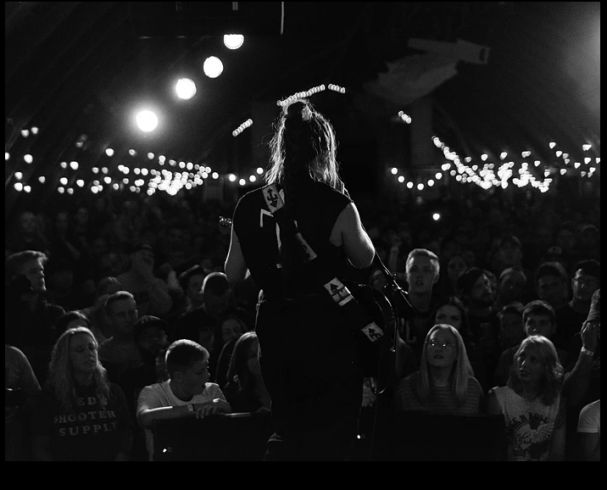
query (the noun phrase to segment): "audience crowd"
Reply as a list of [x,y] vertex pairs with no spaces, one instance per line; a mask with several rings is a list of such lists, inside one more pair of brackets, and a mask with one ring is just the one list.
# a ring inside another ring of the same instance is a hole
[[[151,197],[92,196],[90,201],[18,212],[5,231],[5,460],[154,460],[151,430],[159,420],[190,417],[207,418],[218,414],[270,412],[271,404],[260,370],[255,321],[258,287],[249,279],[230,286],[223,269],[229,243],[229,229],[220,223],[220,216],[231,217],[235,202],[197,202],[187,196],[162,196],[157,193]],[[508,460],[600,460],[600,259],[599,198],[517,190],[486,192],[471,186],[456,195],[447,191],[434,201],[357,199],[357,205],[378,254],[407,296],[410,307],[391,295],[393,287],[375,269],[346,271],[344,279],[367,285],[388,296],[394,307],[395,350],[393,371],[385,390],[376,391],[376,380],[365,379],[362,412],[380,406],[405,416],[409,410],[456,416],[495,414],[503,416],[506,436],[504,451]]]

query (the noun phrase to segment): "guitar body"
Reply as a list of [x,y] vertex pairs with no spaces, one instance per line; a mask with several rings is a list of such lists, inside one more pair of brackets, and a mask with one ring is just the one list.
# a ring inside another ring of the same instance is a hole
[[396,329],[394,312],[391,304],[384,294],[368,285],[354,284],[348,283],[347,286],[358,303],[378,326],[383,330],[384,334],[382,338],[374,342],[369,341],[367,337],[361,333],[357,334],[358,347],[361,355],[364,377],[374,377],[379,391],[383,390],[391,376],[394,364],[394,357],[393,348]]

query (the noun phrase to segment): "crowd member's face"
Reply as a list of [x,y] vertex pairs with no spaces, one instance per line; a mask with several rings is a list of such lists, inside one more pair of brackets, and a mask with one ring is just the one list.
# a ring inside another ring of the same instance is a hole
[[235,319],[231,318],[226,320],[222,323],[222,340],[224,344],[239,338],[244,332],[240,322]]
[[499,292],[505,297],[513,300],[519,298],[521,296],[525,286],[525,282],[522,276],[519,274],[513,272],[505,275],[502,279],[499,284]]
[[481,274],[477,279],[472,287],[470,291],[470,300],[478,305],[483,306],[490,306],[493,302],[493,289],[491,284],[491,280],[484,274]]
[[468,266],[463,257],[459,256],[453,256],[448,263],[447,270],[448,276],[451,282],[455,283],[460,275],[468,269]]
[[544,375],[545,368],[544,367],[539,360],[537,347],[531,344],[527,344],[518,355],[516,359],[516,366],[519,377],[523,382],[534,384],[539,383]]
[[46,291],[46,285],[45,280],[44,267],[41,260],[37,259],[32,259],[24,264],[20,271],[20,274],[25,276],[31,284],[32,290],[37,293],[42,293]]
[[259,360],[259,343],[256,338],[251,344],[248,355],[247,365],[248,369],[252,374],[257,375],[261,374],[261,370]]
[[519,246],[509,241],[507,241],[501,245],[498,251],[499,256],[503,264],[507,267],[514,266],[519,264],[522,258],[522,252]]
[[154,266],[154,253],[151,251],[146,249],[142,249],[135,252],[131,255],[132,267],[135,270],[153,270]]
[[79,224],[83,225],[87,223],[88,222],[89,214],[87,209],[82,207],[77,210],[77,211],[74,217],[75,221]]
[[473,251],[469,249],[467,249],[462,251],[462,256],[466,263],[471,267],[475,266],[476,261],[475,260],[475,255]]
[[434,321],[435,324],[448,324],[460,331],[461,327],[462,319],[462,314],[459,308],[453,305],[443,305],[437,310],[436,315]]
[[524,327],[527,336],[534,335],[541,335],[550,339],[554,333],[555,329],[555,325],[549,316],[541,313],[532,313],[527,316]]
[[138,318],[138,312],[136,303],[134,299],[129,298],[117,300],[110,304],[109,319],[113,329],[123,334],[132,334],[134,325]]
[[571,230],[567,229],[563,229],[558,232],[556,239],[556,244],[566,251],[572,250],[575,246],[576,242],[576,238],[574,234]]
[[599,279],[594,276],[583,273],[581,270],[577,270],[572,281],[572,289],[574,298],[580,301],[590,301],[594,292],[600,287]]
[[65,213],[58,213],[56,216],[55,221],[55,225],[56,231],[60,233],[64,233],[67,231],[69,223],[68,215]]
[[100,258],[104,256],[108,251],[108,245],[106,240],[101,237],[93,239],[92,244],[91,251],[94,256]]
[[167,349],[169,345],[167,335],[163,328],[158,325],[153,325],[140,332],[138,339],[138,344],[142,350],[155,356],[162,351]]
[[97,344],[94,338],[90,335],[86,333],[77,333],[70,338],[69,349],[69,356],[72,369],[75,374],[88,374],[95,371],[97,363]]
[[207,349],[211,353],[213,350],[213,346],[215,339],[214,332],[210,329],[200,329],[199,334],[198,343]]
[[407,282],[409,286],[409,292],[416,293],[427,293],[432,291],[432,288],[437,279],[436,269],[431,259],[427,257],[418,256],[411,259],[407,268]]
[[189,278],[187,286],[186,294],[193,302],[198,303],[202,301],[202,296],[201,289],[204,278],[204,274],[194,274]]
[[217,295],[211,292],[203,293],[204,305],[207,312],[212,316],[216,318],[222,315],[229,309],[231,296],[231,290],[227,290],[223,295]]
[[24,232],[29,235],[33,234],[37,231],[38,227],[38,222],[35,215],[29,212],[26,212],[21,215],[20,221],[21,227]]
[[201,360],[192,364],[185,372],[181,373],[180,385],[183,391],[187,394],[193,396],[201,394],[205,388],[205,384],[209,381],[210,375],[208,368],[208,360]]
[[426,346],[427,361],[430,366],[445,368],[453,365],[457,356],[457,347],[456,340],[453,334],[447,330],[443,329],[438,329],[432,333],[432,334],[428,340]]
[[560,277],[552,275],[539,276],[537,283],[538,293],[538,299],[539,299],[548,303],[552,306],[559,305],[567,298],[567,289],[566,282]]
[[512,346],[516,345],[522,341],[525,336],[525,331],[522,319],[522,315],[517,313],[506,313],[500,316],[500,332],[501,340],[503,345]]

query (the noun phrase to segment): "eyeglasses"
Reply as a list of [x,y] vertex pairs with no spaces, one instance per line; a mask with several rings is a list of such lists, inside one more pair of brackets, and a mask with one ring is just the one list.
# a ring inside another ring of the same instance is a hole
[[454,348],[455,344],[452,343],[447,341],[440,342],[436,340],[433,339],[426,342],[428,346],[435,348],[440,346],[441,347],[446,349],[447,348]]

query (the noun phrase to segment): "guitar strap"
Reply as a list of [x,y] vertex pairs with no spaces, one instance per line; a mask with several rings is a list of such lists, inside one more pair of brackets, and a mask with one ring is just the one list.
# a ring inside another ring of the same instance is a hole
[[299,231],[293,218],[285,212],[283,198],[276,185],[272,184],[262,189],[263,196],[267,206],[281,228],[287,233],[292,235],[301,248],[305,258],[303,263],[309,263],[316,276],[319,285],[342,310],[355,327],[373,343],[384,336],[384,332],[371,318],[354,297],[347,287],[336,277],[324,270],[320,270],[317,264],[319,263],[318,256]]

